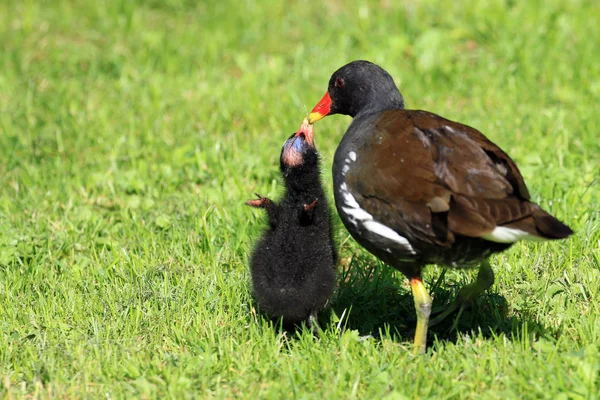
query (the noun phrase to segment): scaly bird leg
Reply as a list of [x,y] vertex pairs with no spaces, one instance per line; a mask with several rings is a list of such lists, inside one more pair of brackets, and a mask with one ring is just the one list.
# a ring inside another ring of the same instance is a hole
[[432,301],[423,283],[420,278],[411,278],[410,283],[414,300],[417,317],[417,325],[414,338],[414,355],[425,353],[426,347],[428,325]]
[[473,301],[476,297],[491,287],[494,282],[494,273],[488,261],[485,261],[480,267],[476,281],[462,288],[457,297],[447,309],[431,320],[430,326],[436,325],[458,309],[459,309],[458,319],[462,313],[466,304]]
[[447,272],[447,269],[443,269],[438,278],[432,287],[430,291],[435,295],[435,293],[440,285],[443,283],[445,276]]

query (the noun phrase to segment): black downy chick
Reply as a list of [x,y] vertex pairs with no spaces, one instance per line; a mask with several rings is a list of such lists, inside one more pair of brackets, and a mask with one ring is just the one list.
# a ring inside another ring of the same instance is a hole
[[280,168],[285,184],[285,194],[278,203],[257,194],[258,199],[248,201],[247,205],[265,209],[268,215],[269,226],[255,247],[250,264],[254,295],[260,310],[273,319],[283,318],[284,327],[289,328],[304,321],[316,336],[318,332],[317,313],[325,307],[335,288],[337,255],[333,241],[329,208],[321,182],[318,154],[314,145],[313,127],[305,121],[299,131],[291,136],[283,145],[280,160]]

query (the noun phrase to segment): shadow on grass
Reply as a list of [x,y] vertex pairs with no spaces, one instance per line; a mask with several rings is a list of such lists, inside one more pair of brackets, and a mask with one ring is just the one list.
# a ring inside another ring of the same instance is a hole
[[[402,274],[366,256],[357,255],[344,265],[340,275],[340,284],[332,307],[338,317],[344,316],[341,325],[346,329],[356,330],[362,335],[372,335],[377,339],[381,332],[388,332],[394,340],[412,342],[416,324],[416,318],[413,298],[407,281]],[[437,325],[429,328],[428,346],[433,344],[434,338],[442,342],[456,342],[460,335],[469,334],[476,335],[480,332],[485,339],[500,335],[504,335],[509,338],[520,337],[524,331],[535,336],[557,336],[557,332],[536,322],[532,317],[518,318],[514,316],[508,316],[509,305],[507,300],[498,294],[486,292],[477,298],[470,308],[465,309],[457,321],[457,312],[451,315]],[[452,282],[447,279],[431,294],[433,298],[433,312],[441,311],[453,301],[464,282]],[[437,276],[430,282],[426,282],[427,287],[431,288]]]

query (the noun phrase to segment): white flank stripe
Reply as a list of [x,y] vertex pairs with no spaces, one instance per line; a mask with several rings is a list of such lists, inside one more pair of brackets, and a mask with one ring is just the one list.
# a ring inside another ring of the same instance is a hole
[[495,242],[502,243],[512,243],[516,242],[520,240],[534,240],[541,241],[546,239],[532,235],[525,231],[518,229],[499,226],[497,227],[491,232],[482,236],[484,239]]
[[372,217],[369,213],[364,210],[360,208],[356,208],[342,207],[342,210],[355,219],[361,221],[367,221],[372,219]]
[[354,209],[360,209],[360,207],[351,193],[348,192],[345,183],[340,187],[340,190],[344,198],[344,203],[350,207]]
[[344,160],[345,162],[342,168],[342,175],[345,176],[350,169],[350,164],[355,161],[356,161],[356,153],[352,151],[348,153],[348,158],[347,158]]
[[373,220],[369,220],[364,223],[365,228],[378,235],[389,239],[404,246],[411,254],[415,254],[414,250],[410,244],[407,239],[401,236],[396,232],[390,228],[378,222]]
[[353,195],[347,190],[347,184],[341,183],[339,190],[343,197],[343,201],[349,207],[342,206],[341,208],[348,216],[353,224],[358,227],[358,222],[362,223],[363,227],[371,232],[395,242],[401,245],[411,254],[416,254],[414,250],[407,239],[401,236],[396,232],[390,228],[374,220],[373,216],[360,207]]

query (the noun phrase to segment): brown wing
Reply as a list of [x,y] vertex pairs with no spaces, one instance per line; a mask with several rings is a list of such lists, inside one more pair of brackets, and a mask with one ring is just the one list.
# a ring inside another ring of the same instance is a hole
[[454,234],[477,237],[490,233],[497,225],[504,225],[530,216],[536,206],[528,201],[529,194],[521,175],[515,163],[499,148],[473,128],[447,120],[428,112],[407,110],[384,112],[377,121],[369,140],[361,151],[360,168],[350,170],[346,177],[346,182],[362,208],[384,220],[387,225],[400,232],[410,231],[414,236],[441,245],[450,245],[454,240]]

